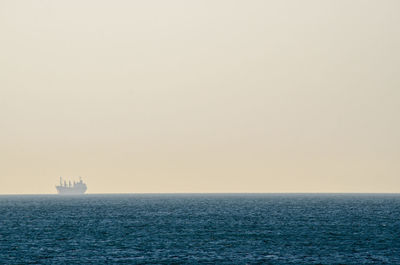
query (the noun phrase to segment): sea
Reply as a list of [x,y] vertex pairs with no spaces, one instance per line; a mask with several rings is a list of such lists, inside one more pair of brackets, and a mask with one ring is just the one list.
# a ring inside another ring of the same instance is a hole
[[0,264],[225,264],[400,264],[400,195],[394,194],[124,194],[100,195],[89,194],[80,196],[36,195],[0,195]]

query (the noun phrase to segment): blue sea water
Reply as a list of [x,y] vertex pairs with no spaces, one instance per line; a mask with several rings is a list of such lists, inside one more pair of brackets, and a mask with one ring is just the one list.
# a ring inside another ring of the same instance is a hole
[[400,264],[400,195],[366,194],[212,194],[143,195],[88,195],[72,197],[64,197],[55,195],[39,196],[0,196],[0,264]]

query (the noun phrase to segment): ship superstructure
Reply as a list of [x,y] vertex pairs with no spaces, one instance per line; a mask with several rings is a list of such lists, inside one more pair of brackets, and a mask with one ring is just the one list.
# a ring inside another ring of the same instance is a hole
[[60,177],[60,184],[57,186],[56,187],[58,194],[63,195],[78,195],[83,194],[85,193],[87,189],[87,186],[82,180],[80,176],[78,182],[73,181],[73,183],[69,180],[67,184],[67,181],[62,179],[62,177]]

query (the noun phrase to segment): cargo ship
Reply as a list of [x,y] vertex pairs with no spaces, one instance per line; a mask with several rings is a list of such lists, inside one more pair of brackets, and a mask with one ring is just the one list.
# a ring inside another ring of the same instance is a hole
[[63,195],[80,195],[85,193],[87,189],[87,185],[82,181],[81,177],[79,177],[79,182],[75,182],[75,180],[72,184],[70,180],[67,184],[67,181],[62,179],[62,177],[60,177],[60,184],[57,186],[56,187],[58,194]]

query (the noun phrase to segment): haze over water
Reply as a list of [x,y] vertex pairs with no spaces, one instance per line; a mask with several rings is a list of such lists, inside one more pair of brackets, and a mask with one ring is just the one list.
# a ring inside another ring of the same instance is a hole
[[259,192],[398,192],[400,188],[400,108],[400,15],[400,2],[396,0],[372,1],[323,0],[287,1],[185,1],[181,0],[161,1],[92,0],[76,1],[19,1],[5,0],[0,2],[0,194],[54,193],[59,176],[72,177],[82,176],[87,183],[89,193]]
[[[68,0],[15,1],[1,0],[0,6],[0,264],[364,264],[400,264],[400,195],[400,103],[400,0],[250,0],[204,0],[200,1],[180,0]],[[57,188],[65,194],[80,193],[88,191],[82,196],[32,195],[55,193],[60,175],[67,182]]]

